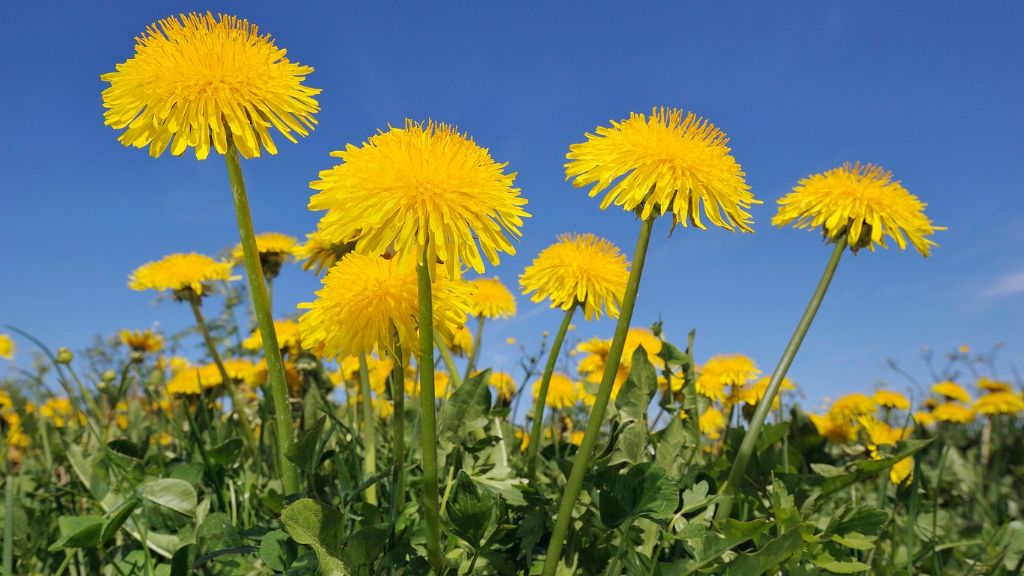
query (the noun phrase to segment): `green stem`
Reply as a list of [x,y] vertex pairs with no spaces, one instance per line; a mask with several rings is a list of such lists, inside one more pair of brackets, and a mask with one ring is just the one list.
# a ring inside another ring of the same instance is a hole
[[476,365],[482,340],[482,335],[484,327],[485,319],[483,316],[477,316],[477,329],[473,339],[472,348],[468,356],[468,359],[463,380],[468,380],[472,373],[472,372]]
[[765,394],[758,404],[753,417],[736,456],[725,486],[720,497],[720,503],[715,515],[716,521],[723,522],[730,517],[734,498],[756,444],[759,434],[784,379],[824,298],[846,246],[846,238],[845,234],[837,238],[830,258],[819,282],[773,374]]
[[642,221],[632,265],[623,298],[620,314],[606,361],[605,370],[586,427],[583,440],[576,454],[573,466],[564,491],[548,548],[543,571],[543,576],[554,576],[557,570],[570,523],[574,506],[582,487],[584,477],[601,429],[622,355],[635,304],[654,221],[653,217]]
[[391,510],[393,522],[397,520],[405,501],[405,388],[404,383],[405,371],[403,353],[399,345],[397,345],[394,357],[394,368],[391,382],[392,400],[394,409],[392,431],[393,435],[394,481]]
[[[7,472],[5,482],[5,506],[4,529],[3,552],[3,568],[5,576],[14,576],[13,568],[14,562],[13,548],[14,526],[15,482],[16,475],[11,470],[11,464],[7,462]],[[5,452],[5,460],[8,447],[5,442],[2,448]]]
[[[543,418],[549,386],[558,358],[560,350],[577,306],[575,301],[566,312],[553,342],[543,374],[533,412],[533,418],[530,435],[530,440],[527,449],[528,478],[532,480],[535,476],[537,461],[540,448],[543,441],[542,429],[543,425]],[[525,390],[521,393],[525,394]]]
[[247,276],[267,363],[269,386],[275,413],[278,458],[280,463],[283,487],[286,494],[296,494],[300,488],[298,472],[295,466],[286,456],[286,452],[293,442],[294,434],[284,368],[279,346],[273,324],[273,320],[265,288],[265,283],[257,249],[249,205],[238,152],[233,140],[229,134],[227,141],[226,161],[230,185],[232,192]]
[[421,453],[423,474],[421,482],[422,496],[421,509],[426,522],[426,546],[429,561],[436,573],[441,574],[444,566],[444,558],[441,550],[437,458],[436,417],[434,373],[434,346],[431,278],[425,250],[417,266],[419,307],[419,340],[420,348],[419,369],[420,391]]
[[452,391],[461,387],[463,381],[455,363],[452,353],[442,339],[435,338],[435,344],[445,366],[445,368],[449,375],[449,382],[448,389],[443,396],[446,400]]
[[241,396],[234,382],[227,373],[220,355],[210,333],[201,310],[200,296],[193,294],[189,301],[195,320],[209,352],[221,376],[223,383],[230,393],[234,412],[239,415],[243,438],[250,449],[255,445],[255,439],[253,435],[253,427],[245,409],[245,401]]
[[[367,362],[365,353],[359,353],[359,375],[361,402],[363,413],[364,435],[364,467],[363,472],[364,480],[371,478],[376,475],[376,427],[372,404]],[[367,503],[374,506],[378,505],[376,483],[369,485],[365,491],[365,496]]]

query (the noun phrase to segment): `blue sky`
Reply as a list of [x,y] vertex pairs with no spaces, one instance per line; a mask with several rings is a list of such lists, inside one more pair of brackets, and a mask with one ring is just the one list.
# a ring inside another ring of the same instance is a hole
[[[191,322],[188,309],[126,288],[126,277],[137,265],[175,251],[215,252],[238,241],[224,166],[219,156],[200,163],[191,156],[151,158],[143,151],[123,147],[102,120],[100,75],[132,55],[133,37],[156,19],[191,9],[231,12],[261,25],[295,60],[316,67],[307,84],[323,88],[318,130],[295,146],[279,138],[279,155],[244,163],[257,230],[304,235],[318,219],[306,209],[311,179],[333,163],[329,153],[406,117],[454,122],[516,171],[531,214],[518,253],[488,272],[513,286],[523,267],[560,232],[595,232],[632,253],[637,226],[630,214],[607,210],[565,182],[562,165],[567,148],[596,126],[660,104],[694,110],[724,129],[758,199],[753,236],[678,228],[670,238],[666,220],[656,228],[634,323],[644,325],[663,318],[669,337],[680,343],[696,327],[698,361],[717,352],[751,354],[766,372],[773,367],[829,256],[817,233],[770,227],[775,201],[803,176],[854,160],[879,162],[926,202],[932,220],[950,229],[935,236],[940,246],[929,259],[893,249],[846,258],[790,375],[803,387],[809,403],[845,391],[869,389],[881,378],[898,381],[881,364],[889,356],[924,374],[916,358],[923,345],[942,351],[964,343],[979,351],[1003,341],[1002,366],[1024,366],[1024,214],[1020,201],[1024,180],[1024,75],[1024,4],[1009,2],[813,2],[800,3],[653,3],[331,3],[303,5],[273,2],[5,3],[0,7],[4,120],[0,143],[0,321],[32,332],[52,346],[83,347],[95,335],[158,324],[171,331]],[[511,368],[513,350],[503,342],[509,335],[528,343],[557,326],[559,314],[521,298],[518,318],[489,325],[483,363]],[[289,314],[317,288],[318,280],[292,266],[275,286],[276,314]],[[578,336],[611,335],[612,323],[578,321]],[[28,343],[21,341],[20,364],[29,362]]]

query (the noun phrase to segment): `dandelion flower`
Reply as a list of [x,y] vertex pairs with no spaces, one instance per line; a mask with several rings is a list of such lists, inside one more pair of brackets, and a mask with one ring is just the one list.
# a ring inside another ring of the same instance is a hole
[[294,253],[297,259],[301,261],[303,270],[313,270],[317,275],[329,269],[343,257],[354,249],[354,242],[350,241],[342,242],[334,242],[327,239],[319,229],[306,235],[306,242],[296,246]]
[[232,266],[231,262],[219,262],[207,256],[195,253],[175,253],[167,256],[160,260],[144,264],[131,273],[129,280],[129,288],[136,291],[151,290],[161,291],[170,290],[175,293],[175,297],[181,300],[189,300],[192,295],[201,296],[210,291],[212,282],[236,280],[240,277],[231,275]]
[[897,392],[885,389],[876,391],[871,398],[878,406],[900,410],[910,410],[910,402],[904,394]]
[[506,402],[510,400],[516,389],[516,383],[510,374],[500,371],[494,371],[490,376],[489,385],[494,388],[499,399]]
[[934,384],[931,388],[931,391],[948,399],[966,403],[971,403],[971,397],[967,390],[955,383],[950,381],[945,381]]
[[[301,340],[299,323],[292,320],[275,320],[273,324],[279,345],[282,349],[297,350],[301,347]],[[262,350],[263,344],[262,335],[257,328],[242,342],[242,346],[245,350],[254,351]]]
[[810,414],[809,416],[819,435],[831,442],[838,443],[851,442],[857,439],[857,428],[855,424],[849,420],[843,418],[839,418],[829,412],[824,415]]
[[71,401],[65,397],[55,397],[49,399],[41,405],[39,410],[40,416],[50,419],[56,428],[62,428],[76,422],[81,425],[84,425],[86,421],[85,415],[77,411]]
[[205,389],[211,389],[220,385],[223,379],[217,367],[213,364],[185,368],[174,374],[166,386],[167,394],[186,395],[198,395]]
[[907,457],[900,460],[893,465],[889,472],[889,478],[891,483],[898,486],[903,484],[913,478],[914,462],[913,457]]
[[[289,259],[294,257],[298,242],[296,238],[285,234],[274,232],[265,232],[255,236],[260,263],[266,278],[272,279],[278,276],[283,265]],[[232,256],[236,261],[244,262],[244,253],[240,243],[232,249]]]
[[[445,372],[441,371],[435,371],[434,376],[435,387],[434,390],[434,395],[436,399],[440,399],[445,398],[448,394],[449,375]],[[419,396],[420,388],[418,378],[406,378],[404,381],[406,394],[410,396]]]
[[[766,393],[772,377],[766,374],[748,386],[741,394],[743,401],[750,405],[755,405],[763,399]],[[784,377],[780,386],[780,391],[796,390],[796,386],[790,378]],[[778,409],[780,405],[780,397],[777,395],[772,404],[772,410]]]
[[[554,409],[562,409],[569,408],[575,405],[579,398],[578,384],[565,374],[559,373],[554,373],[551,377],[547,394],[546,405]],[[535,383],[533,389],[533,396],[535,401],[537,400],[541,381],[538,379]]]
[[983,376],[978,379],[976,384],[978,388],[990,393],[1007,392],[1011,392],[1013,389],[1009,383],[992,379],[984,376]]
[[942,422],[957,423],[969,423],[974,419],[975,415],[972,409],[959,404],[947,402],[937,406],[931,413],[935,420]]
[[726,387],[730,388],[731,396],[738,394],[739,390],[749,382],[760,375],[760,371],[752,359],[742,354],[716,355],[711,358],[700,368],[696,383],[696,389],[699,394],[716,401],[724,401],[726,397]]
[[313,68],[289,61],[268,35],[260,35],[256,26],[233,16],[194,13],[160,20],[137,37],[134,56],[99,78],[111,85],[102,92],[106,124],[122,132],[118,140],[126,146],[149,147],[150,156],[158,157],[169,145],[172,155],[180,155],[191,146],[200,161],[208,156],[211,145],[221,154],[226,154],[228,137],[232,139],[242,155],[247,158],[259,157],[262,149],[273,155],[278,151],[268,130],[273,127],[291,142],[297,141],[292,132],[306,136],[317,123],[313,116],[319,108],[314,96],[321,91],[301,84]]
[[471,356],[473,349],[473,334],[465,324],[454,328],[452,332],[451,339],[447,343],[453,355],[461,357]]
[[723,412],[713,406],[708,408],[698,420],[699,431],[713,441],[721,438],[721,435],[726,426],[726,418]]
[[135,331],[124,329],[119,332],[119,338],[122,343],[136,352],[145,353],[153,353],[158,352],[164,348],[164,340],[161,335],[150,330]]
[[912,414],[914,421],[921,426],[928,427],[932,426],[936,422],[935,418],[931,412],[919,411]]
[[601,210],[613,204],[629,211],[639,210],[641,218],[647,220],[656,210],[661,216],[671,210],[676,224],[706,229],[701,212],[716,226],[750,232],[752,219],[746,209],[758,202],[750,192],[742,169],[730,152],[727,135],[705,119],[678,109],[655,108],[650,115],[632,113],[628,119],[596,128],[596,134],[587,134],[586,142],[570,145],[569,161],[565,166],[567,178],[574,178],[573,185],[577,187],[593,186],[588,194],[592,197],[611,187],[602,200]]
[[974,410],[979,413],[987,415],[1016,414],[1024,411],[1024,398],[1019,394],[1011,392],[993,392],[978,399],[974,404]]
[[829,414],[840,420],[851,421],[855,421],[862,416],[868,415],[874,413],[878,406],[871,397],[858,393],[853,393],[842,396],[835,401],[829,409]]
[[9,360],[13,359],[16,348],[15,342],[13,340],[8,334],[0,334],[0,357]]
[[628,277],[629,262],[616,246],[607,240],[591,234],[565,234],[558,236],[557,242],[541,251],[520,277],[519,283],[524,294],[529,295],[534,303],[549,299],[552,307],[567,310],[576,303],[582,307],[586,319],[599,319],[605,311],[611,318],[617,318]]
[[498,252],[515,254],[510,238],[520,239],[523,219],[529,216],[522,208],[527,202],[512,185],[516,174],[504,174],[505,164],[495,163],[487,150],[479,146],[467,135],[446,124],[431,122],[425,124],[407,120],[403,128],[392,128],[371,137],[359,147],[348,145],[345,150],[331,153],[343,163],[319,173],[320,179],[309,185],[319,192],[310,197],[310,210],[327,210],[319,225],[323,236],[334,243],[356,239],[355,251],[377,257],[392,248],[402,261],[413,258],[431,265],[439,260],[445,263],[451,277],[465,264],[480,273],[484,271],[483,256],[493,265],[499,262]]
[[908,241],[924,256],[928,256],[935,243],[926,237],[943,228],[934,226],[924,213],[925,204],[909,192],[897,181],[892,181],[892,174],[877,166],[846,163],[841,167],[802,179],[790,193],[778,200],[780,208],[771,223],[780,227],[791,223],[798,228],[821,228],[827,238],[835,240],[845,233],[847,243],[854,251],[867,247],[873,251],[876,245],[885,247],[885,235],[894,240],[901,250],[905,249]]
[[[353,253],[343,258],[326,276],[314,302],[300,303],[299,308],[309,310],[299,318],[303,347],[313,350],[321,346],[324,357],[333,358],[372,352],[376,348],[392,352],[397,339],[404,351],[418,351],[418,304],[417,275],[413,263]],[[465,324],[469,290],[463,282],[450,280],[439,274],[432,287],[434,328],[440,337],[450,340],[453,330]]]
[[392,402],[383,399],[373,398],[372,397],[371,402],[373,408],[377,413],[379,418],[383,420],[389,419],[394,414],[394,408]]
[[515,297],[509,289],[498,278],[494,278],[477,278],[468,282],[472,289],[470,297],[470,313],[475,316],[483,318],[510,318],[516,314],[516,302]]

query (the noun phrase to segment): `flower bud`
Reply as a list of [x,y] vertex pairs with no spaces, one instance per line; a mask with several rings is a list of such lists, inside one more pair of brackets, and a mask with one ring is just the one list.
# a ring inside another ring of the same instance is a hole
[[74,357],[74,356],[70,349],[62,347],[58,349],[56,357],[56,362],[59,364],[64,364],[66,365],[71,363]]

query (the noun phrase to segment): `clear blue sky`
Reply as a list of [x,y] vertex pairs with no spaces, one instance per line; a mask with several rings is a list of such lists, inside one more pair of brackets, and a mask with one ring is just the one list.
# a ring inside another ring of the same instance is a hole
[[[767,371],[774,365],[828,257],[817,233],[769,227],[774,202],[801,177],[852,160],[879,162],[924,200],[935,223],[949,227],[930,259],[893,249],[846,258],[791,373],[812,401],[844,391],[867,389],[889,372],[880,365],[890,355],[917,369],[916,355],[925,344],[941,351],[963,343],[980,350],[1005,341],[1004,361],[1024,366],[1024,189],[1024,33],[1024,4],[1016,2],[811,2],[803,3],[618,3],[328,3],[304,6],[276,2],[194,3],[147,2],[3,3],[0,7],[4,117],[0,147],[0,324],[19,325],[53,346],[83,347],[95,335],[159,324],[171,331],[191,322],[187,308],[126,289],[126,277],[135,266],[174,251],[214,252],[237,241],[225,169],[219,156],[199,163],[192,156],[151,158],[143,151],[123,147],[102,120],[100,75],[132,55],[133,37],[158,18],[190,10],[227,11],[259,24],[292,58],[316,68],[307,83],[323,89],[318,130],[295,146],[280,139],[280,155],[244,163],[257,229],[303,235],[315,226],[316,215],[307,211],[308,183],[332,163],[328,153],[407,117],[454,122],[516,171],[531,213],[518,254],[489,271],[513,286],[522,268],[561,231],[595,232],[632,251],[637,224],[622,211],[599,212],[597,202],[565,182],[562,165],[568,147],[597,125],[660,105],[689,108],[724,128],[762,206],[754,207],[755,235],[678,228],[671,238],[664,220],[657,229],[634,323],[664,319],[669,336],[681,343],[690,327],[696,327],[698,361],[718,352],[747,352]],[[490,325],[484,362],[510,367],[509,335],[528,342],[557,325],[559,314],[520,298],[519,318]],[[288,314],[318,286],[314,278],[294,267],[285,270],[275,293],[277,315]],[[577,334],[609,336],[613,325],[580,321]],[[28,343],[21,341],[20,363],[29,362]]]

